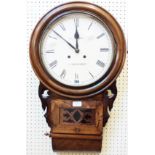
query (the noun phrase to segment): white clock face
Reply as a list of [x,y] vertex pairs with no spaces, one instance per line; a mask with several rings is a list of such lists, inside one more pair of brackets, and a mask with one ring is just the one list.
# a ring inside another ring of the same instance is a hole
[[104,76],[110,67],[113,61],[115,53],[114,48],[114,40],[112,34],[109,30],[106,25],[99,21],[98,19],[91,15],[86,13],[73,12],[62,16],[49,25],[43,34],[40,44],[40,57],[45,69],[51,77],[63,84],[71,86],[85,86],[91,84],[95,82]]

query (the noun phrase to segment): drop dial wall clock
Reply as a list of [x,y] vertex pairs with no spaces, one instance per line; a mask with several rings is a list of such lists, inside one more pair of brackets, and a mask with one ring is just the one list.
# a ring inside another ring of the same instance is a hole
[[119,25],[112,15],[102,8],[93,4],[84,2],[71,2],[59,6],[53,9],[43,16],[36,26],[32,34],[30,44],[30,57],[32,66],[36,74],[40,81],[39,94],[45,114],[46,120],[51,130],[48,135],[52,138],[52,144],[53,150],[79,150],[100,151],[102,144],[102,129],[105,125],[109,117],[108,108],[110,111],[117,94],[116,79],[121,71],[125,60],[126,51],[124,35]]

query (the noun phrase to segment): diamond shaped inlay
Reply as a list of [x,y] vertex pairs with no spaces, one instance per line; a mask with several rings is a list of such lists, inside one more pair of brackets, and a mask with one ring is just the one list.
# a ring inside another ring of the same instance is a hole
[[73,116],[76,121],[80,120],[81,116],[79,112],[77,111],[76,111]]
[[66,108],[68,109],[63,109],[63,122],[70,123],[79,123],[88,124],[92,123],[90,124],[94,123],[95,117],[95,110],[91,109],[87,109],[73,108]]

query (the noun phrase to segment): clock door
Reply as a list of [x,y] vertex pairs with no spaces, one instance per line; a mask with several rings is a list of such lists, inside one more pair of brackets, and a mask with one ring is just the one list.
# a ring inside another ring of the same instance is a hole
[[51,101],[49,110],[48,111],[48,115],[49,119],[52,123],[52,133],[57,133],[76,134],[96,134],[100,135],[102,133],[103,119],[103,101],[97,100],[91,100],[75,101],[67,100],[55,99]]

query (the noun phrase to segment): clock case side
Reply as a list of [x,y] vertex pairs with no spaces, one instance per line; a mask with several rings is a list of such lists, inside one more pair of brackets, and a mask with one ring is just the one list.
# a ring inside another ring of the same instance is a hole
[[[111,111],[115,99],[117,94],[116,80],[110,87],[101,94],[93,97],[79,100],[83,104],[79,107],[73,106],[73,100],[67,98],[61,97],[53,93],[49,90],[40,82],[38,93],[42,103],[43,110],[44,108],[46,121],[51,129],[50,133],[44,134],[47,136],[52,137],[52,146],[54,151],[64,151],[68,150],[79,151],[101,151],[102,145],[102,136],[103,128],[106,124],[109,118],[109,111]],[[80,113],[80,118],[76,121],[76,112]],[[87,116],[88,123],[86,122],[82,122],[86,117]],[[72,123],[70,119],[74,120]],[[42,95],[45,93],[46,91],[46,95]],[[68,110],[74,110],[70,112]],[[94,111],[94,116],[92,111]]]
[[[94,97],[87,98],[78,100],[78,101],[85,102],[96,101],[100,101],[103,106],[103,116],[102,114],[103,121],[102,126],[104,127],[106,124],[109,118],[109,111],[111,111],[113,107],[113,104],[117,96],[117,91],[116,80],[111,86],[106,89],[103,93]],[[38,91],[38,94],[42,104],[42,108],[45,112],[45,114],[44,116],[46,120],[49,127],[53,128],[53,120],[52,115],[53,115],[51,111],[48,110],[51,109],[52,103],[51,101],[53,100],[57,100],[59,99],[65,102],[66,104],[66,101],[70,101],[72,105],[73,104],[72,102],[77,100],[73,100],[68,98],[61,97],[58,95],[52,92],[41,83],[40,83]]]

